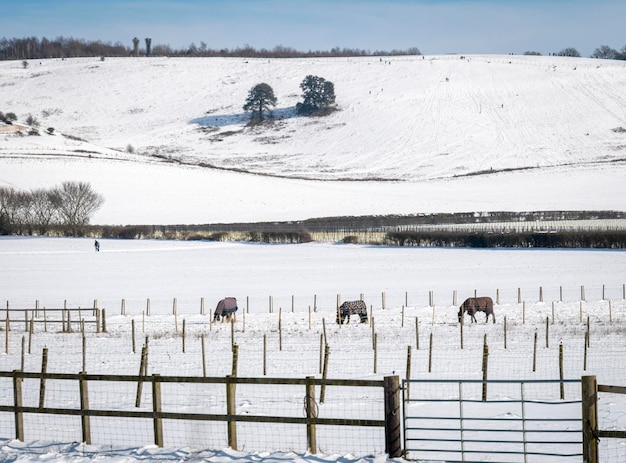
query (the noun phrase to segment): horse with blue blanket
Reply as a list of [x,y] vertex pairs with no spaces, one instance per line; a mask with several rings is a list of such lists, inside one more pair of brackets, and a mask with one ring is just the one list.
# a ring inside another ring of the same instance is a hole
[[214,321],[227,321],[229,322],[235,317],[234,321],[236,321],[235,312],[238,310],[236,298],[232,297],[226,297],[218,302],[217,306],[214,313]]

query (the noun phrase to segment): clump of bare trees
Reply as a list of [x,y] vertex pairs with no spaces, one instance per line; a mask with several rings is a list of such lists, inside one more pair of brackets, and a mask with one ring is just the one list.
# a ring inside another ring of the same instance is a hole
[[89,183],[68,181],[49,189],[34,189],[30,191],[20,191],[13,188],[0,187],[0,234],[29,235],[48,235],[83,236],[85,229],[94,213],[103,205],[104,199],[101,195],[94,191]]

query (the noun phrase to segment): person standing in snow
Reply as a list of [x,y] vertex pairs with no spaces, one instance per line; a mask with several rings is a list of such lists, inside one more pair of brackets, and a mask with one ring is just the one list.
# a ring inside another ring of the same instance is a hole
[[96,240],[95,239],[94,248],[95,246],[95,251],[98,252],[99,252],[100,248],[100,243]]

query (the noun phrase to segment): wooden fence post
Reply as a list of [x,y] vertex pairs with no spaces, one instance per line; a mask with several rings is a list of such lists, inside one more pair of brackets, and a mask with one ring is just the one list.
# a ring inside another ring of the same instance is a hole
[[101,308],[102,315],[101,319],[102,325],[102,331],[103,333],[107,333],[106,320],[106,310],[104,307],[102,310]]
[[279,345],[279,351],[282,351],[282,307],[279,307],[278,325]]
[[564,391],[564,385],[563,380],[564,376],[563,357],[563,345],[562,342],[559,346],[559,368],[560,390],[560,400],[564,400],[565,396]]
[[583,371],[587,371],[587,348],[589,344],[589,331],[586,331],[585,334],[585,345],[583,357]]
[[[324,356],[324,362],[322,376],[322,380],[326,380],[328,372],[328,367],[330,351],[330,348],[328,344],[325,345]],[[321,386],[320,395],[320,403],[324,403],[325,397],[326,384],[324,382]]]
[[44,346],[42,354],[42,362],[41,371],[40,386],[39,403],[39,407],[42,408],[44,407],[45,397],[45,375],[47,370],[48,354],[48,348]]
[[86,338],[84,334],[82,336],[82,372],[86,372],[86,353],[87,351]]
[[26,337],[22,336],[21,341],[21,364],[20,371],[24,372],[25,360],[25,338]]
[[182,353],[185,353],[185,347],[186,329],[186,321],[187,320],[183,319],[182,324]]
[[14,420],[15,424],[15,431],[16,439],[20,441],[24,442],[24,437],[23,414],[21,410],[22,404],[22,386],[23,378],[17,374],[21,373],[17,370],[13,370],[13,389],[15,412]]
[[237,434],[235,416],[236,418],[236,383],[232,382],[232,376],[226,376],[226,402],[227,424],[228,446],[235,451],[237,450]]
[[323,368],[324,345],[324,341],[325,341],[323,332],[320,335],[320,348],[319,352],[320,356],[319,361],[319,374],[322,374]]
[[[32,341],[32,337],[34,330],[34,316],[30,321],[29,331],[28,350],[28,354],[31,354]],[[610,300],[609,302],[609,313],[610,311]]]
[[483,379],[482,392],[482,401],[487,401],[487,390],[488,368],[488,358],[489,352],[487,343],[485,338],[483,349],[482,375]]
[[429,338],[429,353],[428,368],[428,372],[431,373],[432,369],[432,362],[433,342],[433,334],[431,331]]
[[583,456],[584,463],[598,463],[599,459],[597,431],[598,433],[597,406],[597,382],[595,376],[582,376],[581,383],[582,390],[581,394],[582,398]]
[[[267,376],[267,336],[265,333],[263,336],[263,376]],[[321,364],[320,366],[320,371],[321,369]]]
[[377,333],[374,333],[373,342],[373,354],[374,352],[373,359],[373,373],[376,374],[377,372]]
[[532,371],[535,372],[536,370],[537,350],[537,340],[538,336],[537,335],[537,331],[535,331],[534,336],[533,358],[533,364]]
[[419,319],[417,316],[415,319],[415,327],[416,345],[416,349],[419,350]]
[[238,365],[238,346],[239,345],[235,344],[232,347],[232,363],[231,376],[236,377],[237,377]]
[[406,387],[406,400],[410,400],[410,385],[409,381],[411,378],[411,362],[412,352],[411,345],[407,345],[407,353],[406,372],[405,379],[407,380]]
[[84,413],[89,410],[88,389],[88,384],[84,377],[87,373],[83,370],[81,373],[79,381],[80,399],[81,420],[82,438],[82,442],[83,442],[89,445],[91,444],[90,418],[89,414]]
[[147,368],[147,345],[144,345],[142,348],[140,363],[138,379],[136,399],[135,407],[140,407],[141,401],[142,392],[143,378],[146,374]]
[[205,337],[203,333],[201,336],[201,351],[202,365],[203,377],[206,377],[206,360],[205,341]]
[[306,399],[305,405],[306,409],[307,427],[307,434],[308,450],[310,454],[315,454],[317,449],[316,436],[316,426],[313,420],[317,418],[318,415],[315,400],[315,391],[314,376],[307,376],[306,391],[305,395]]
[[162,409],[161,402],[161,384],[159,380],[159,374],[154,374],[152,384],[152,392],[153,412],[154,416],[153,420],[154,442],[158,447],[163,447],[163,429],[161,413]]
[[384,376],[384,397],[385,419],[385,452],[392,458],[402,457],[402,441],[400,403],[401,405],[400,394],[400,385],[399,376]]
[[131,327],[132,347],[132,352],[135,353],[136,353],[136,349],[135,332],[135,320],[133,319],[131,319]]
[[460,323],[459,322],[460,334],[460,348],[463,349],[464,347],[464,316],[461,316]]

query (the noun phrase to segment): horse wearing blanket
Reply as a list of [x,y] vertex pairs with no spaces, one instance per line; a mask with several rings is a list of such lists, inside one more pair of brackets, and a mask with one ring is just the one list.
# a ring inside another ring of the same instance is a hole
[[231,321],[231,317],[235,317],[235,312],[238,310],[236,298],[232,297],[228,297],[219,301],[215,310],[214,315],[214,322],[219,320],[224,321]]
[[366,323],[368,320],[367,311],[367,307],[364,301],[359,300],[357,301],[347,301],[341,304],[338,310],[336,320],[337,324],[343,324],[344,322],[349,323],[350,315],[359,315],[361,323]]
[[466,299],[460,307],[458,314],[458,319],[461,323],[465,311],[469,315],[470,315],[472,322],[476,322],[475,313],[478,312],[484,312],[486,315],[486,323],[491,315],[493,319],[493,323],[495,323],[495,315],[493,309],[493,300],[489,297],[477,297],[475,298],[470,298]]

